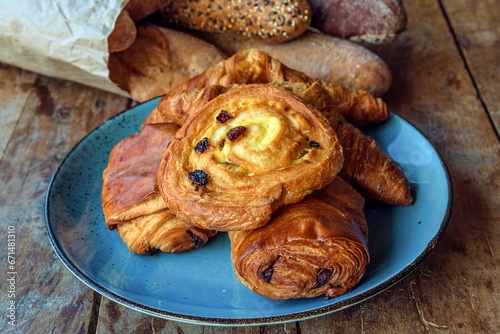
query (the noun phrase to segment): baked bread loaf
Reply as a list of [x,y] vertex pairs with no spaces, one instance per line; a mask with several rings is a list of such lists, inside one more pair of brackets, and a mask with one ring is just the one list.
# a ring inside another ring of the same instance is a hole
[[138,22],[159,10],[163,7],[168,5],[174,0],[129,0],[126,5],[125,8],[134,22]]
[[158,250],[166,252],[178,252],[200,247],[205,244],[209,237],[215,235],[216,231],[209,231],[198,228],[176,218],[168,209],[158,189],[156,178],[158,167],[162,153],[179,127],[173,124],[158,124],[156,125],[144,125],[140,132],[124,139],[114,146],[110,154],[107,168],[103,171],[102,194],[102,204],[105,220],[109,230],[117,229],[120,236],[131,251],[138,254],[150,254]]
[[198,1],[176,0],[161,9],[154,17],[156,23],[164,25],[171,25],[204,31],[231,33],[246,37],[262,40],[268,43],[276,43],[291,39],[301,34],[310,25],[311,19],[310,7],[307,0],[262,1],[212,0]]
[[108,51],[111,53],[123,51],[130,47],[135,41],[137,35],[137,31],[136,26],[134,22],[130,16],[128,10],[122,10],[117,18],[114,28],[110,35],[108,37]]
[[376,43],[386,43],[395,39],[401,31],[405,30],[407,23],[407,18],[405,9],[401,0],[309,0],[313,14],[313,20],[311,25],[330,35],[349,39],[357,42]]
[[173,138],[162,159],[158,172],[159,189],[169,208],[178,217],[202,228],[227,231],[253,229],[267,224],[273,212],[281,206],[299,201],[314,190],[322,188],[332,181],[343,165],[342,149],[326,118],[315,109],[290,92],[277,85],[252,85],[236,86],[211,100],[189,117]]
[[374,52],[362,46],[342,38],[330,36],[311,29],[309,29],[295,39],[279,44],[271,44],[261,41],[220,33],[195,33],[196,36],[214,45],[223,52],[230,56],[239,51],[250,49],[258,49],[267,53],[277,59],[288,67],[304,73],[311,78],[339,85],[354,91],[363,90],[371,93],[377,96],[381,96],[387,92],[392,83],[392,72],[386,63]]
[[254,292],[272,299],[308,298],[323,295],[330,298],[340,295],[352,289],[362,279],[370,259],[367,243],[367,227],[363,209],[365,200],[345,182],[338,177],[325,188],[306,197],[303,201],[280,208],[266,226],[250,231],[229,231],[231,245],[231,257],[236,274],[240,281]]
[[181,32],[148,24],[137,25],[137,37],[132,45],[124,51],[111,53],[108,65],[111,80],[119,87],[130,94],[137,101],[142,102],[161,95],[179,85],[185,81],[226,58],[224,54],[212,45],[197,38]]

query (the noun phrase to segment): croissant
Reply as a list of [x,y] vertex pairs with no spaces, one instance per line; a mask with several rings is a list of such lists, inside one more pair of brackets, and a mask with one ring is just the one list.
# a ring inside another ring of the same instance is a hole
[[266,226],[251,231],[232,231],[228,233],[231,245],[231,257],[236,275],[242,283],[255,292],[263,296],[274,299],[308,298],[323,295],[329,298],[344,294],[353,288],[362,279],[370,259],[367,243],[367,226],[363,210],[364,198],[347,183],[338,177],[325,188],[306,197],[303,201],[280,208]]
[[[207,94],[199,91],[209,87],[216,86],[228,87],[235,84],[274,83],[272,82],[298,82],[310,84],[317,81],[300,72],[286,66],[276,59],[261,51],[252,49],[237,52],[232,56],[208,68],[200,74],[186,81],[181,85],[165,94],[157,107],[146,120],[146,123],[155,123],[174,122],[180,125],[184,123],[189,113],[183,106],[184,101],[195,98],[197,94]],[[387,107],[383,100],[363,90],[353,91],[332,83],[321,81],[326,90],[326,93],[330,94],[336,110],[348,121],[357,127],[369,123],[377,123],[386,119],[389,115]]]
[[335,111],[335,107],[331,100],[331,95],[325,92],[325,86],[316,82],[310,85],[299,83],[283,83],[282,85],[304,100],[312,105],[326,116],[337,135],[343,149],[344,159],[343,167],[339,175],[352,185],[364,196],[393,205],[411,205],[413,200],[409,183],[400,165],[387,155],[373,138],[366,136],[357,128],[348,122]]
[[219,230],[252,229],[266,224],[275,210],[281,206],[299,201],[314,190],[322,188],[332,181],[342,167],[343,162],[342,149],[327,119],[315,109],[305,103],[295,95],[277,86],[269,85],[245,85],[228,90],[211,100],[190,116],[173,138],[163,157],[158,170],[159,189],[168,206],[176,216],[202,228]]
[[139,254],[153,253],[157,249],[166,252],[177,252],[200,247],[205,244],[209,237],[213,236],[217,232],[203,230],[176,218],[174,214],[169,211],[158,189],[156,178],[158,166],[164,150],[179,127],[173,124],[161,124],[151,125],[145,124],[137,134],[127,137],[115,145],[110,154],[108,164],[102,175],[102,204],[105,220],[109,230],[117,229],[117,233],[132,252]]

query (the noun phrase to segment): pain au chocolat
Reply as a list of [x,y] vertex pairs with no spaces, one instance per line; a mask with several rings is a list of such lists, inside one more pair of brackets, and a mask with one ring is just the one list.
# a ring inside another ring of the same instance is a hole
[[263,296],[274,299],[308,298],[323,295],[329,298],[343,294],[353,288],[362,279],[370,259],[367,244],[367,225],[363,210],[364,198],[351,187],[348,183],[337,177],[329,186],[306,197],[303,201],[280,208],[266,226],[251,231],[230,231],[231,255],[236,275],[242,283],[255,292]]
[[189,221],[202,228],[218,230],[245,230],[257,228],[268,223],[272,214],[281,206],[300,201],[314,190],[322,188],[331,182],[342,167],[343,161],[342,149],[325,116],[294,94],[276,85],[252,85],[236,86],[210,100],[189,117],[172,139],[162,159],[158,172],[159,189],[168,206],[179,218]]
[[157,169],[163,152],[173,135],[180,128],[173,124],[161,124],[151,125],[145,124],[138,133],[128,137],[117,143],[113,148],[110,154],[108,164],[102,175],[102,205],[107,226],[112,230],[117,229],[117,233],[132,252],[139,254],[151,254],[158,250],[165,252],[179,252],[203,246],[211,236],[215,235],[216,231],[210,231],[199,228],[177,218],[167,207],[159,192],[156,181]]

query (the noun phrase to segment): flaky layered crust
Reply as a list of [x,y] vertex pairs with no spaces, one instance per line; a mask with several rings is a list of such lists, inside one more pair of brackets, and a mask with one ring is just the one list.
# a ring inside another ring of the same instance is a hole
[[189,80],[177,89],[164,96],[156,108],[144,122],[153,124],[167,122],[171,122],[181,125],[185,123],[188,117],[217,96],[237,85],[273,83],[286,89],[303,99],[326,116],[337,135],[346,155],[342,175],[348,181],[363,195],[393,205],[409,205],[413,203],[410,186],[402,168],[371,138],[365,136],[353,123],[358,125],[385,120],[389,114],[387,107],[383,101],[364,91],[350,91],[340,86],[311,79],[302,73],[288,68],[265,53],[255,50],[242,51],[210,68],[199,75]]
[[[200,74],[186,81],[177,88],[164,95],[158,106],[147,119],[145,123],[156,123],[173,122],[180,125],[184,123],[190,112],[191,101],[195,99],[199,102],[207,99],[214,93],[213,88],[218,86],[229,87],[235,84],[246,84],[288,82],[311,84],[319,81],[286,66],[266,53],[255,49],[251,49],[237,52],[229,58],[208,68]],[[336,84],[321,81],[319,82],[330,96],[336,111],[351,123],[357,126],[369,123],[376,123],[385,120],[389,114],[387,107],[382,99],[376,97],[368,92],[361,90],[350,90]],[[198,107],[197,103],[193,107]]]
[[256,228],[266,224],[275,210],[281,206],[299,201],[314,190],[319,189],[331,182],[340,170],[343,162],[342,149],[326,118],[316,110],[295,95],[275,85],[246,85],[241,87],[236,87],[212,99],[195,113],[190,116],[172,140],[162,159],[158,173],[159,188],[169,208],[179,217],[203,228],[221,230],[243,230]]
[[117,232],[131,252],[142,255],[146,254],[151,255],[158,251],[175,253],[182,252],[202,247],[207,243],[210,237],[214,236],[218,232],[205,230],[189,224],[179,219],[168,209],[163,209],[122,223],[117,225]]
[[305,101],[313,106],[326,116],[337,135],[343,149],[344,157],[344,165],[339,175],[353,186],[364,196],[393,205],[411,205],[413,200],[409,183],[401,166],[385,153],[374,139],[365,135],[357,128],[348,122],[335,110],[335,106],[332,102],[331,95],[326,92],[328,88],[318,82],[309,85],[301,83],[286,83],[280,84],[285,88],[290,90]]
[[166,147],[179,127],[173,124],[159,124],[155,125],[144,125],[138,133],[124,139],[115,145],[110,154],[108,165],[103,173],[102,194],[102,204],[105,220],[109,229],[117,229],[119,235],[130,250],[138,254],[150,254],[158,250],[166,252],[179,252],[203,246],[216,232],[201,229],[179,219],[167,208],[166,204],[158,190],[156,179],[159,162]]
[[286,206],[277,211],[268,225],[251,231],[229,231],[231,243],[231,258],[234,264],[235,273],[242,283],[258,294],[274,299],[308,298],[323,295],[329,298],[343,294],[353,288],[363,276],[370,259],[367,247],[367,230],[365,217],[363,211],[364,199],[345,182],[337,177],[334,182],[323,190],[307,197],[303,201]]
[[179,127],[173,124],[162,124],[150,125],[146,124],[138,133],[124,139],[115,145],[110,154],[107,166],[102,175],[102,205],[107,225],[110,229],[114,229],[118,223],[132,219],[166,208],[166,205],[159,192],[156,180],[157,169],[164,150]]

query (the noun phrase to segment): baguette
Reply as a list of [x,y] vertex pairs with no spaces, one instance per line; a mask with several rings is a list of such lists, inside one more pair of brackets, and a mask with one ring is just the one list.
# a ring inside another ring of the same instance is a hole
[[128,10],[122,10],[117,18],[114,28],[110,35],[108,37],[108,51],[111,53],[123,51],[130,47],[134,42],[137,35],[137,31],[136,26],[134,22],[130,16]]
[[188,79],[200,73],[207,68],[225,59],[226,55],[213,46],[197,38],[184,33],[165,28],[161,28],[150,24],[145,24],[137,26],[138,32],[137,37],[132,46],[121,52],[111,53],[108,64],[110,79],[122,89],[130,94],[133,99],[142,102],[164,94],[173,88],[178,86]]
[[313,16],[311,25],[323,32],[330,35],[348,39],[358,42],[364,42],[377,44],[390,42],[396,38],[400,32],[406,28],[407,22],[406,12],[403,4],[401,0],[309,0]]
[[199,1],[179,0],[174,1],[157,12],[154,18],[163,25],[175,25],[179,27],[211,32],[236,33],[240,35],[274,43],[282,42],[300,35],[311,23],[311,13],[309,4],[307,0],[264,1],[211,0]]
[[272,44],[228,34],[212,33],[195,33],[195,35],[209,42],[230,56],[243,49],[258,49],[267,53],[289,67],[304,73],[312,78],[340,85],[353,91],[362,90],[367,91],[377,96],[381,96],[389,89],[392,82],[392,74],[388,66],[378,55],[364,47],[347,40],[326,35],[309,29],[300,36],[288,42],[277,44]]
[[130,0],[125,7],[125,8],[129,13],[133,21],[138,22],[143,19],[150,15],[159,10],[163,7],[169,5],[173,0]]

